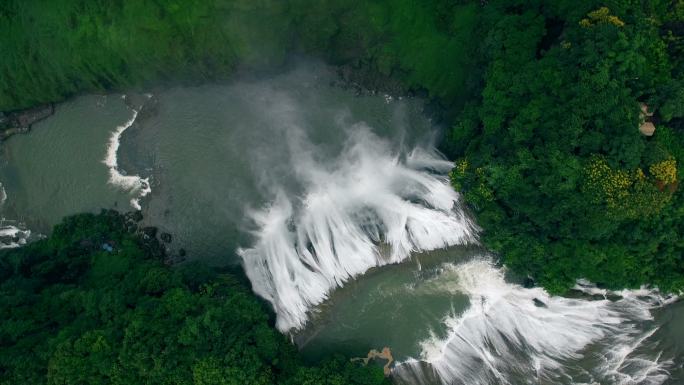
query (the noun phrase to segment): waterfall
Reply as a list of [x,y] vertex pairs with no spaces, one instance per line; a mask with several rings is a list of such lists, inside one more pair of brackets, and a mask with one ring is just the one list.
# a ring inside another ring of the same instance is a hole
[[449,315],[444,319],[449,335],[441,338],[434,336],[422,342],[421,358],[404,362],[395,368],[394,373],[402,382],[413,384],[432,384],[428,379],[437,378],[444,384],[615,384],[619,385],[646,384],[652,385],[661,384],[666,380],[673,362],[663,357],[651,346],[647,355],[640,351],[658,328],[652,322],[651,310],[671,302],[676,298],[664,298],[654,290],[626,290],[613,293],[598,289],[585,282],[580,282],[575,290],[587,294],[581,298],[569,298],[550,295],[541,288],[527,288],[505,281],[503,270],[494,266],[489,259],[483,258],[460,264],[446,263],[438,279],[441,288],[466,294],[470,300],[470,307],[461,314]]
[[243,260],[246,272],[256,293],[271,302],[277,314],[277,328],[283,332],[304,327],[308,310],[324,301],[331,290],[374,267],[406,260],[413,252],[431,250],[475,241],[476,227],[467,217],[459,205],[459,195],[451,188],[447,175],[452,165],[431,148],[416,147],[406,152],[393,149],[389,142],[378,138],[366,125],[358,124],[350,129],[346,143],[340,155],[331,163],[316,160],[314,147],[300,130],[291,127],[289,144],[294,178],[302,187],[299,194],[286,193],[284,189],[279,189],[270,205],[248,213],[256,226],[254,234],[256,240],[252,247],[238,250]]

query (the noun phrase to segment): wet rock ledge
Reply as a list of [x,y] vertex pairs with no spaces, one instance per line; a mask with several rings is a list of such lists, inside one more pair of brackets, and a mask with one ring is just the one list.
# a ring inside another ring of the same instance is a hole
[[54,114],[54,106],[51,104],[47,104],[20,111],[15,111],[6,113],[0,112],[0,141],[4,141],[9,137],[15,134],[28,132],[33,124]]

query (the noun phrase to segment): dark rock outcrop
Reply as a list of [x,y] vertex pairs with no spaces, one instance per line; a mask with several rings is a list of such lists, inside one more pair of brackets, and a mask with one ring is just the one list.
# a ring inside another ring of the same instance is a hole
[[535,306],[538,307],[542,307],[546,308],[547,306],[544,302],[536,298],[534,298],[533,301]]
[[0,112],[0,140],[4,140],[11,136],[11,135],[28,132],[33,124],[54,114],[54,107],[52,104],[48,104],[24,110],[11,112],[6,114]]
[[140,222],[143,218],[143,216],[141,212],[139,211],[133,211],[125,214],[125,217],[127,221],[134,222]]
[[138,111],[136,122],[137,124],[141,124],[146,120],[156,115],[158,111],[158,98],[153,94],[144,94],[132,92],[126,94],[124,100],[125,104],[131,109]]
[[142,230],[143,238],[145,239],[149,239],[156,238],[157,232],[157,228],[152,226],[147,226],[149,227],[144,227]]
[[164,242],[167,243],[171,243],[172,241],[172,236],[171,234],[166,232],[162,232],[160,235],[160,239]]

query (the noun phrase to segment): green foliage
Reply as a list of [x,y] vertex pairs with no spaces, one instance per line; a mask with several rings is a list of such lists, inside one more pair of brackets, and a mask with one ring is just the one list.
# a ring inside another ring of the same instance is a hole
[[[126,231],[123,217],[113,212],[104,212],[99,215],[80,215],[67,218],[57,226],[49,238],[0,254],[0,313],[0,384],[194,384],[198,385],[293,384],[387,384],[380,367],[362,367],[340,358],[329,359],[316,366],[305,366],[299,359],[295,348],[272,327],[272,317],[246,286],[244,279],[229,273],[220,273],[197,264],[188,264],[172,268],[151,257],[138,237]],[[101,248],[105,242],[115,248],[111,253]]]
[[[684,147],[681,117],[682,74],[678,27],[684,20],[665,0],[645,3],[635,1],[583,2],[520,2],[490,1],[489,27],[484,39],[488,61],[481,100],[469,104],[454,126],[446,146],[452,155],[467,160],[467,168],[460,160],[451,176],[454,186],[464,191],[465,199],[475,210],[487,244],[500,253],[504,262],[520,272],[531,275],[553,292],[563,292],[581,277],[615,288],[652,283],[666,290],[684,290],[684,244],[678,234],[684,234],[684,195],[677,185],[682,176],[678,167]],[[639,133],[639,101],[648,103],[650,111],[656,111],[656,136],[647,138]]]
[[617,221],[628,219],[637,219],[659,214],[672,197],[673,190],[665,187],[676,182],[676,164],[673,158],[651,165],[649,169],[651,176],[647,178],[640,168],[631,173],[621,169],[614,169],[609,166],[605,158],[596,156],[588,161],[582,176],[583,182],[582,189],[593,204],[605,206],[607,216]]
[[58,101],[79,92],[141,87],[166,81],[192,82],[227,78],[239,67],[262,69],[283,63],[287,52],[311,52],[337,62],[361,65],[402,80],[407,86],[426,89],[449,104],[461,97],[474,63],[469,52],[476,44],[470,37],[477,23],[477,3],[436,0],[418,2],[407,0],[393,1],[328,0],[315,2],[299,0],[221,0],[93,1],[89,0],[29,1],[10,0],[0,3],[0,104],[0,111],[19,109],[46,102]]

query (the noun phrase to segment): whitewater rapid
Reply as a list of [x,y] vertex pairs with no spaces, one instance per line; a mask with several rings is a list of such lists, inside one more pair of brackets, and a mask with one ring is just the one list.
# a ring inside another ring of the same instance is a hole
[[[122,134],[135,123],[139,110],[131,108],[132,116],[125,122],[121,125],[117,126],[111,134],[108,143],[105,156],[103,163],[108,167],[109,173],[109,183],[131,193],[133,196],[130,201],[131,206],[137,210],[141,210],[140,199],[152,192],[149,179],[134,175],[127,175],[118,167],[118,158],[117,153],[120,146],[120,139]],[[149,100],[152,95],[146,95]],[[122,98],[127,97],[123,94]]]
[[414,252],[437,249],[453,245],[475,242],[477,229],[459,206],[459,194],[451,188],[447,174],[453,165],[432,149],[417,147],[405,152],[392,148],[389,142],[379,138],[365,125],[356,125],[350,129],[347,141],[340,156],[331,163],[320,161],[314,156],[315,148],[300,131],[293,129],[290,133],[291,162],[295,178],[302,187],[300,194],[285,193],[285,189],[277,191],[271,204],[248,213],[256,225],[254,233],[256,241],[252,247],[238,250],[255,292],[271,302],[277,314],[276,328],[284,332],[301,329],[307,321],[309,310],[326,299],[330,291],[373,267],[404,261]]
[[659,354],[644,354],[640,349],[654,341],[648,340],[656,331],[651,311],[674,301],[676,297],[664,297],[655,290],[624,290],[616,293],[598,289],[585,282],[578,283],[576,290],[587,295],[583,298],[570,298],[551,296],[541,288],[526,288],[506,281],[503,269],[496,267],[487,257],[460,264],[446,263],[442,267],[435,286],[448,292],[467,294],[471,306],[460,314],[446,315],[444,321],[448,333],[446,337],[433,337],[421,342],[422,352],[419,358],[406,361],[395,367],[394,374],[403,384],[432,384],[435,379],[442,383],[451,385],[508,384],[575,384],[658,385],[667,380],[674,361]]
[[12,224],[15,221],[8,221],[4,220],[0,220],[0,249],[16,248],[25,245],[31,234],[30,230],[20,226]]
[[[31,231],[21,224],[16,221],[13,221],[2,218],[0,221],[0,250],[20,247],[26,244],[27,241],[31,235]],[[8,197],[4,185],[0,182],[0,209],[4,205]]]

